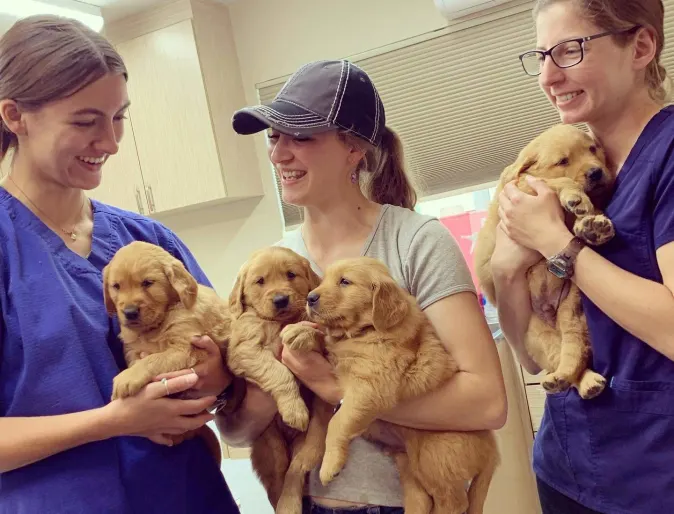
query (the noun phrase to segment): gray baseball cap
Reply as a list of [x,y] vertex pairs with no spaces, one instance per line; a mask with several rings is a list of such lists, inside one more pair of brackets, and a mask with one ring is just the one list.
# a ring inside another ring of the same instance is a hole
[[347,60],[322,60],[306,64],[291,76],[270,104],[244,108],[234,113],[232,121],[234,130],[240,134],[254,134],[272,127],[282,133],[298,136],[306,136],[340,128],[349,131],[376,146],[380,143],[382,133],[386,123],[384,107],[379,95],[372,81],[364,71]]

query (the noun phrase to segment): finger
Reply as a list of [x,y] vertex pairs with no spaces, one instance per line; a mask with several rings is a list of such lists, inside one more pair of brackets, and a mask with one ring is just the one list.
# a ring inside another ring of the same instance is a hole
[[192,339],[192,345],[196,347],[204,350],[210,355],[219,355],[220,351],[219,347],[215,344],[211,338],[207,336],[203,336]]
[[214,419],[214,416],[208,413],[204,413],[195,416],[189,417],[185,417],[181,418],[179,425],[182,428],[186,431],[196,430]]
[[193,387],[197,382],[199,378],[195,373],[188,374],[169,379],[164,382],[153,382],[144,387],[148,395],[152,398],[161,398],[173,394],[185,391]]
[[173,446],[173,441],[171,437],[169,435],[165,434],[155,434],[147,437],[152,441],[157,444],[168,446]]
[[546,193],[550,191],[550,189],[544,181],[540,179],[534,177],[530,175],[527,175],[526,178],[527,183],[531,186],[538,195],[541,195],[542,193]]
[[193,373],[193,369],[184,369],[186,370],[181,370],[173,372],[165,373],[159,375],[152,380],[156,381],[160,381],[164,378],[170,379],[186,375]]
[[148,356],[150,354],[147,352],[140,352],[139,357],[141,359],[142,359]]
[[216,400],[216,396],[207,396],[199,399],[181,400],[176,400],[177,404],[175,408],[177,413],[184,416],[189,416],[201,413],[213,405]]
[[318,327],[320,326],[316,323],[309,321],[308,321],[304,320],[306,321],[301,321],[297,323],[297,324],[310,327],[316,329],[320,328]]

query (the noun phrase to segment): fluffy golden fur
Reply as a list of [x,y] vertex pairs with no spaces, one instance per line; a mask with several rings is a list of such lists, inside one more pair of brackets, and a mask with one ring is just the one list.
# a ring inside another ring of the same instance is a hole
[[300,433],[306,430],[309,423],[309,410],[304,400],[312,401],[308,391],[302,388],[291,371],[279,361],[281,350],[280,332],[285,326],[306,319],[305,307],[307,294],[318,285],[320,279],[312,270],[309,261],[291,250],[281,247],[270,247],[255,252],[239,271],[229,302],[232,319],[232,333],[228,350],[228,366],[235,375],[246,379],[272,395],[279,409],[279,415],[252,445],[251,459],[253,467],[266,490],[271,504],[276,508],[289,462],[292,443]]
[[[323,458],[320,473],[321,481],[326,485],[341,471],[346,462],[350,441],[364,434],[377,418],[400,403],[436,390],[458,371],[457,364],[445,348],[414,297],[396,283],[383,263],[371,258],[362,257],[338,262],[329,267],[321,284],[308,297],[308,317],[326,330],[325,349],[344,395],[341,406],[325,427],[325,416],[313,416],[303,446],[297,450],[288,474],[312,469]],[[405,513],[410,514],[481,514],[492,476],[499,462],[499,455],[492,431],[458,432],[437,432],[394,426],[404,444],[404,452],[389,447],[397,463],[404,493]],[[282,332],[283,343],[294,349],[308,348],[319,335],[313,328],[295,324]],[[467,481],[472,481],[470,489],[466,491]]]
[[[541,179],[557,194],[566,214],[566,223],[576,236],[593,245],[604,244],[614,236],[613,223],[599,211],[611,192],[614,179],[607,167],[603,150],[587,133],[570,125],[556,125],[541,134],[521,151],[516,161],[502,172],[495,196],[489,208],[485,223],[478,235],[475,250],[475,268],[481,288],[489,301],[496,305],[494,282],[491,270],[491,262],[499,220],[498,209],[498,196],[508,182],[514,181],[523,192],[534,193],[524,178],[528,175]],[[549,392],[561,392],[574,385],[585,400],[595,397],[605,388],[605,378],[588,368],[590,353],[589,335],[578,289],[570,280],[562,280],[548,271],[544,257],[527,271],[533,311],[525,341],[526,350],[540,367],[548,371],[541,384]]]
[[[160,247],[146,242],[132,242],[118,250],[111,261],[103,270],[103,285],[105,306],[110,316],[117,315],[120,323],[120,338],[124,345],[124,353],[128,367],[114,378],[112,400],[134,395],[160,374],[191,368],[204,361],[207,356],[205,351],[194,347],[191,342],[194,337],[208,335],[224,353],[229,338],[231,321],[227,302],[219,297],[212,288],[198,284],[182,263]],[[220,458],[220,449],[216,438],[207,426],[196,432],[205,438],[208,445]],[[141,353],[147,353],[146,357],[140,358]],[[176,442],[185,438],[175,437]],[[190,433],[185,437],[192,437],[195,433]]]

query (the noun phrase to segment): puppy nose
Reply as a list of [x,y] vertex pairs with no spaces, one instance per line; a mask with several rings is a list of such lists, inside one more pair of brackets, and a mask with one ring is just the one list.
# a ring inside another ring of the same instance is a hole
[[602,169],[600,168],[591,168],[586,174],[587,178],[592,182],[596,182],[602,179],[604,173]]
[[320,296],[319,294],[315,292],[311,292],[308,296],[307,298],[307,302],[310,307],[316,307],[318,304]]
[[123,309],[124,316],[125,316],[127,320],[134,321],[132,320],[137,320],[139,316],[139,309],[137,306],[133,305],[134,306],[128,306]]
[[289,297],[286,295],[275,295],[273,299],[273,303],[276,308],[280,309],[285,308],[288,306],[289,302]]

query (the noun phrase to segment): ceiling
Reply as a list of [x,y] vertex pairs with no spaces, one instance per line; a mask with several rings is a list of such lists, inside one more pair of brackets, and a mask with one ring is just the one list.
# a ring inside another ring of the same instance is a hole
[[[108,20],[116,20],[147,9],[154,6],[169,3],[174,0],[77,0],[83,3],[97,6],[103,9],[104,17]],[[220,3],[229,4],[239,0],[211,0]]]

